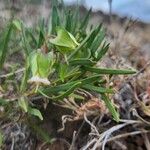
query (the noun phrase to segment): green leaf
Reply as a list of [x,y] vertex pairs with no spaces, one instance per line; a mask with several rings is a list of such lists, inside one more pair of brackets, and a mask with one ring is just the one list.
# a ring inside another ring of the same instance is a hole
[[38,75],[43,78],[47,78],[51,71],[52,67],[54,63],[54,60],[52,52],[51,52],[47,54],[43,54],[42,52],[38,52],[37,55],[37,63],[38,71]]
[[52,138],[50,136],[46,129],[41,128],[38,124],[34,123],[31,119],[30,124],[32,129],[33,128],[36,134],[37,133],[39,136],[40,137],[45,141],[43,142],[50,143],[51,143]]
[[19,31],[23,30],[22,29],[21,25],[22,26],[21,24],[23,23],[19,20],[13,20],[12,25],[13,23],[14,28],[15,28]]
[[44,20],[41,20],[40,23],[39,35],[38,44],[38,48],[40,48],[43,44],[45,40],[44,31]]
[[27,100],[23,97],[21,97],[18,101],[19,106],[27,113],[28,111],[28,104]]
[[26,31],[27,30],[23,24],[22,24],[21,28],[22,26],[22,31],[21,29],[22,33],[22,37],[23,49],[25,53],[25,56],[28,57],[30,53],[31,48],[31,44],[30,46],[29,42],[27,38]]
[[35,36],[34,35],[33,30],[27,29],[27,31],[26,31],[31,39],[33,43],[36,47],[37,49],[38,47],[38,43]]
[[30,114],[36,116],[41,120],[43,120],[43,117],[41,113],[38,109],[29,107],[28,111],[29,113]]
[[83,68],[88,71],[96,73],[103,74],[118,75],[133,74],[137,72],[133,70],[125,70],[113,69],[109,68],[111,69],[107,68],[97,68],[84,66]]
[[2,146],[3,142],[3,135],[0,130],[0,148]]
[[89,59],[84,58],[80,58],[78,59],[70,60],[69,63],[71,65],[91,65],[91,66],[97,63]]
[[27,87],[27,83],[30,73],[29,65],[28,58],[25,63],[25,69],[21,82],[20,89],[20,93],[26,92],[25,91]]
[[60,64],[59,67],[59,75],[62,82],[64,82],[64,80],[68,73],[68,65],[64,64]]
[[73,24],[72,20],[73,14],[72,16],[71,10],[70,10],[66,12],[66,16],[65,29],[69,32],[71,32],[72,22]]
[[103,28],[101,26],[101,28],[97,36],[94,40],[90,47],[92,55],[93,53],[93,56],[98,48],[99,48],[105,37],[105,33]]
[[84,21],[81,21],[80,30],[85,30],[87,27],[89,20],[92,9],[90,9],[85,16],[86,17],[82,20]]
[[42,78],[47,78],[51,71],[52,67],[54,63],[54,60],[52,52],[50,52],[46,54],[42,53],[42,51],[41,50],[37,50],[30,54],[29,59],[29,64],[31,68],[32,74],[32,76],[36,76]]
[[105,94],[102,94],[102,98],[105,103],[107,107],[111,113],[115,121],[118,122],[120,121],[119,114],[115,109],[115,107],[114,107],[112,102],[111,101]]
[[82,85],[89,84],[90,84],[99,80],[101,80],[99,79],[103,76],[99,75],[95,75],[88,77],[84,79],[78,80],[83,83],[82,84]]
[[63,84],[56,86],[49,87],[41,89],[42,92],[46,94],[54,94],[61,91],[65,91],[72,87],[73,85],[79,82],[81,82],[81,85],[86,85],[84,84],[92,83],[99,80],[101,76],[102,75],[93,75],[93,76],[85,78],[86,79],[78,80],[74,81]]
[[68,97],[71,93],[72,95],[73,91],[81,85],[81,82],[76,82],[78,83],[75,83],[72,87],[62,94],[55,97],[52,97],[52,99],[56,99],[63,100],[63,98]]
[[[68,55],[68,60],[69,60],[74,56],[82,49],[83,49],[83,46],[85,50],[86,49],[88,50],[90,45],[95,38],[95,37],[98,33],[101,27],[102,26],[98,26],[97,28],[92,30],[90,33],[81,43],[70,55],[69,57]],[[86,47],[85,46],[86,44]]]
[[38,66],[37,61],[38,53],[35,51],[34,51],[29,55],[28,59],[29,58],[28,60],[32,73],[33,76],[36,76],[38,72]]
[[87,90],[93,91],[99,93],[111,93],[115,92],[111,89],[100,87],[94,86],[90,84],[86,84],[88,85],[84,85],[81,87]]
[[86,48],[90,48],[90,47],[96,38],[100,31],[102,27],[101,23],[98,27],[96,27],[92,33],[87,41]]
[[106,45],[105,41],[102,47],[103,48],[100,48],[97,50],[95,55],[96,61],[99,61],[107,52],[109,48],[109,44]]
[[2,69],[4,62],[6,58],[6,56],[8,52],[8,48],[9,40],[11,35],[13,24],[12,26],[12,22],[9,26],[7,31],[5,32],[4,37],[4,38],[0,44],[0,69]]
[[51,25],[52,23],[51,29],[51,33],[54,34],[55,34],[56,30],[55,30],[58,25],[59,27],[60,21],[60,20],[57,7],[55,6],[53,6],[52,10],[52,14]]
[[5,99],[0,98],[0,106],[4,106],[10,103]]
[[72,19],[71,22],[72,22],[71,33],[75,34],[76,32],[77,29],[78,31],[79,18],[79,14],[80,10],[79,12],[79,6],[76,6],[78,7],[74,10],[75,11],[71,13],[73,13],[73,17],[70,19]]
[[50,42],[56,46],[57,46],[58,50],[63,53],[63,54],[71,51],[76,48],[77,44],[78,46],[79,44],[76,40],[71,33],[68,32],[64,29],[60,27],[57,27],[56,29],[57,33],[57,37],[54,39],[50,39]]

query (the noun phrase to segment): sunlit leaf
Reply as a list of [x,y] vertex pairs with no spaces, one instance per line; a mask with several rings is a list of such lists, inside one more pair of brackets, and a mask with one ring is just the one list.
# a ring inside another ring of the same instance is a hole
[[18,101],[19,106],[27,113],[28,111],[28,104],[27,100],[23,97],[21,97]]
[[22,27],[21,28],[22,25],[20,24],[22,24],[20,20],[13,20],[13,22],[12,23],[15,28],[19,31],[21,31]]
[[28,112],[32,115],[36,116],[41,120],[43,120],[43,117],[41,113],[38,109],[34,108],[31,108],[31,106],[28,110]]
[[57,27],[56,29],[57,33],[57,37],[53,39],[50,39],[50,42],[56,46],[57,46],[58,50],[63,53],[66,53],[71,51],[76,48],[79,44],[76,40],[71,33],[68,32],[64,29],[60,27]]

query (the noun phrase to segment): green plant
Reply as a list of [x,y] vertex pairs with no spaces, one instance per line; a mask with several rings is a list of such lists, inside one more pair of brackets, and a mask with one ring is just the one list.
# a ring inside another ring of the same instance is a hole
[[[23,56],[22,60],[20,60],[24,65],[24,74],[21,80],[14,83],[18,86],[14,90],[16,96],[16,100],[18,100],[18,107],[19,105],[26,114],[38,116],[42,121],[43,119],[41,112],[34,106],[32,104],[30,100],[33,95],[41,95],[52,101],[61,101],[65,98],[72,97],[76,97],[75,91],[79,89],[83,89],[91,92],[95,92],[101,95],[102,100],[106,103],[106,105],[116,121],[119,121],[119,115],[116,110],[109,98],[109,94],[113,94],[114,92],[112,88],[108,86],[104,75],[108,75],[109,78],[114,75],[127,74],[133,74],[136,72],[133,70],[120,70],[109,68],[102,68],[98,67],[97,63],[101,61],[102,57],[106,54],[109,48],[109,44],[105,40],[105,32],[101,24],[97,27],[89,28],[88,23],[91,10],[89,10],[85,17],[82,20],[79,16],[79,9],[77,6],[76,10],[69,10],[62,5],[62,9],[59,9],[59,5],[57,1],[55,1],[52,10],[50,20],[48,26],[42,18],[37,27],[26,27],[22,21],[18,20],[14,20],[9,24],[5,34],[4,38],[0,40],[1,44],[0,51],[0,68],[2,69],[4,64],[6,60],[6,55],[9,55],[9,46],[12,42],[12,38],[11,34],[14,35],[19,47],[18,50]],[[9,76],[13,79],[15,73],[10,73]],[[2,85],[7,91],[7,84]]]

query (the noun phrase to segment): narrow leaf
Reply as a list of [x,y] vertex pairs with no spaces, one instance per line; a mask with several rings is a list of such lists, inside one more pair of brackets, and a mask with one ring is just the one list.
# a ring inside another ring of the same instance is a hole
[[107,52],[109,48],[109,44],[108,43],[105,47],[105,42],[104,44],[101,49],[100,47],[97,51],[97,55],[95,55],[96,59],[96,61],[99,61]]
[[81,23],[80,28],[80,30],[85,30],[87,27],[90,16],[92,9],[90,7],[90,9],[85,16],[85,17]]
[[38,109],[34,108],[31,108],[31,106],[28,110],[28,112],[32,115],[36,116],[41,120],[43,120],[43,117],[41,113]]
[[81,85],[81,82],[77,82],[79,83],[75,83],[72,87],[62,94],[58,96],[54,97],[52,97],[52,99],[56,99],[63,100],[63,98],[68,97],[71,93],[72,95],[73,91]]
[[95,86],[88,84],[86,85],[84,85],[81,87],[87,90],[93,91],[99,93],[113,93],[113,90],[111,89],[100,87]]
[[28,104],[27,100],[23,97],[21,97],[18,101],[19,106],[26,112],[28,112]]
[[114,106],[113,105],[113,104],[109,98],[104,94],[102,94],[102,98],[104,101],[106,105],[113,117],[116,122],[119,122],[120,118],[119,120],[119,113],[116,111]]
[[91,65],[91,66],[97,63],[93,61],[92,60],[83,58],[78,58],[80,59],[76,59],[69,61],[70,66],[71,65]]
[[2,69],[4,62],[6,58],[6,56],[8,52],[8,45],[12,30],[13,25],[11,24],[13,23],[11,23],[8,28],[8,31],[5,33],[4,38],[2,42],[3,43],[0,43],[1,44],[0,49],[0,69]]
[[84,66],[83,68],[88,71],[97,73],[102,74],[118,75],[133,74],[137,72],[133,70],[122,70],[116,69],[102,68],[97,68]]

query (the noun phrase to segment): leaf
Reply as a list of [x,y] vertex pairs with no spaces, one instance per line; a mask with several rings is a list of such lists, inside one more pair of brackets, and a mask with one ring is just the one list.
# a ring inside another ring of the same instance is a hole
[[99,61],[107,52],[109,48],[109,44],[106,45],[105,41],[102,47],[103,48],[100,48],[97,50],[95,55],[96,61]]
[[33,51],[29,56],[28,63],[29,61],[29,65],[31,69],[33,77],[34,76],[36,76],[38,72],[38,68],[37,59],[38,55],[36,51]]
[[111,89],[100,87],[94,86],[90,84],[86,84],[88,85],[84,85],[81,87],[87,90],[93,91],[99,93],[111,93],[115,92]]
[[27,83],[30,73],[29,64],[28,60],[26,60],[25,65],[25,69],[21,82],[20,89],[20,93],[24,92],[25,91],[27,87]]
[[40,23],[39,35],[38,44],[38,48],[40,48],[43,44],[45,40],[44,31],[44,20],[41,20]]
[[28,111],[28,104],[27,100],[23,97],[21,97],[18,101],[19,106],[27,113]]
[[27,31],[26,31],[31,39],[33,43],[36,47],[37,49],[38,47],[38,43],[33,33],[33,30],[27,29]]
[[88,77],[84,79],[78,81],[82,82],[82,85],[89,84],[90,82],[90,84],[99,80],[101,80],[99,79],[103,76],[99,75],[95,75]]
[[[101,27],[102,26],[98,26],[97,28],[92,30],[90,33],[81,43],[70,55],[69,57],[68,55],[68,60],[69,60],[74,56],[82,49],[83,49],[83,47],[88,50],[90,45],[99,31]],[[87,45],[86,46],[86,47],[83,46]]]
[[4,38],[0,44],[0,69],[2,69],[4,62],[6,58],[6,56],[8,52],[8,45],[12,30],[13,24],[12,26],[12,22],[9,26],[7,31],[5,32],[4,37]]
[[48,79],[48,77],[51,71],[52,67],[54,63],[53,53],[51,52],[50,52],[46,54],[42,53],[42,51],[41,50],[37,50],[30,54],[28,62],[32,72],[32,78],[27,81],[30,83],[34,83],[32,82],[39,83],[43,83],[45,85],[49,85],[50,83]]
[[66,16],[65,29],[69,32],[71,32],[72,22],[73,24],[72,20],[73,14],[72,16],[71,10],[70,10],[66,12]]
[[88,71],[97,73],[102,74],[118,75],[133,74],[137,72],[133,70],[121,70],[117,69],[105,68],[97,68],[84,66],[83,68]]
[[62,94],[55,97],[52,97],[52,99],[56,99],[63,100],[63,98],[68,97],[71,93],[72,95],[73,91],[81,85],[81,82],[76,82],[78,83],[75,83],[72,87]]
[[57,33],[57,37],[54,39],[50,39],[50,42],[56,46],[57,46],[58,50],[63,53],[63,54],[68,52],[71,51],[76,48],[76,46],[80,45],[79,44],[76,40],[71,33],[68,32],[64,29],[60,27],[57,27],[56,29]]
[[52,14],[51,25],[52,23],[51,29],[51,33],[54,34],[55,34],[56,30],[55,30],[58,25],[59,27],[60,21],[60,20],[57,7],[55,6],[53,6],[52,10]]
[[90,48],[90,47],[96,38],[99,33],[101,29],[102,25],[101,24],[97,27],[96,27],[92,33],[87,41],[86,48]]
[[31,121],[30,122],[31,127],[35,130],[35,134],[36,132],[39,136],[40,137],[45,141],[43,142],[50,143],[51,143],[52,138],[50,136],[46,129],[44,129],[38,126],[38,124],[36,124]]
[[0,106],[4,106],[10,103],[5,99],[0,98]]
[[28,111],[29,113],[30,114],[36,116],[41,120],[43,120],[43,117],[41,113],[38,109],[29,107]]
[[25,56],[28,57],[30,53],[31,47],[27,38],[26,32],[27,34],[26,30],[28,30],[24,27],[23,23],[21,27],[22,27],[22,31],[21,29],[22,33],[22,39],[23,49],[25,53]]
[[89,59],[84,58],[80,58],[78,59],[70,60],[69,63],[71,65],[89,65],[91,66],[97,63]]
[[50,94],[49,93],[53,94],[61,91],[65,91],[72,87],[73,85],[79,82],[81,82],[81,85],[86,85],[84,84],[92,83],[100,79],[101,76],[99,75],[93,75],[93,76],[85,78],[86,79],[78,80],[74,81],[63,84],[56,86],[45,88],[41,89],[42,92],[46,94]]
[[90,16],[92,9],[90,7],[90,9],[85,16],[86,17],[82,20],[84,21],[81,21],[80,30],[85,30],[87,27]]
[[13,23],[14,28],[15,28],[19,31],[23,30],[22,29],[21,25],[22,26],[21,24],[23,23],[19,20],[13,20],[12,25]]
[[52,52],[45,54],[44,54],[41,52],[37,52],[37,59],[36,57],[37,61],[36,59],[37,63],[38,75],[43,78],[47,78],[51,71],[52,67],[54,63],[54,60]]
[[71,33],[75,34],[77,32],[75,31],[79,29],[77,28],[79,23],[79,14],[80,10],[79,12],[79,6],[77,6],[75,10],[73,10],[75,11],[71,13],[73,13],[73,17],[70,19],[72,19],[71,22],[72,22]]
[[64,82],[64,80],[68,73],[68,66],[65,64],[60,64],[59,69],[59,75],[62,82]]
[[93,55],[93,57],[96,51],[100,46],[104,39],[105,35],[104,29],[101,27],[99,32],[97,36],[94,40],[90,47],[91,51],[91,52]]
[[0,148],[2,146],[3,142],[3,135],[0,130]]
[[102,98],[105,103],[107,107],[111,113],[115,121],[118,122],[120,121],[119,114],[115,109],[115,107],[114,107],[112,102],[111,101],[105,94],[102,94]]

